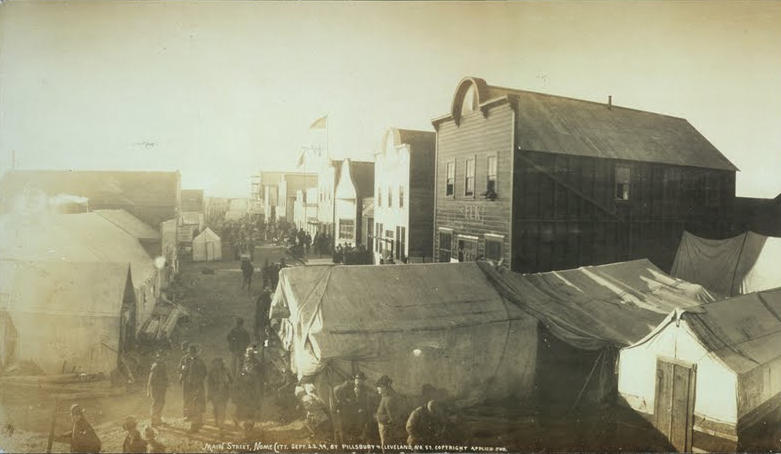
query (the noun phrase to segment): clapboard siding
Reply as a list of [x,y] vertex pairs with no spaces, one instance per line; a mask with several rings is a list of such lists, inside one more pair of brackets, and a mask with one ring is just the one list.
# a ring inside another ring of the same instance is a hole
[[[505,236],[502,249],[505,259],[509,264],[512,209],[512,164],[514,119],[512,110],[508,104],[490,109],[486,117],[479,110],[463,116],[458,127],[452,119],[439,125],[437,137],[437,150],[436,201],[434,239],[434,257],[437,257],[439,239],[437,233],[440,228],[452,228],[454,235],[454,256],[458,235],[468,235],[478,237],[478,254],[485,255],[484,237],[485,233]],[[495,200],[488,200],[482,195],[486,189],[489,156],[497,156],[497,196]],[[475,196],[464,196],[467,159],[475,159]],[[447,162],[455,162],[455,196],[446,196]]]
[[[513,269],[522,272],[537,272],[601,264],[646,257],[663,269],[669,270],[683,231],[688,230],[707,237],[722,238],[733,234],[727,222],[734,199],[734,172],[649,163],[567,156],[550,153],[518,151],[515,162],[516,193],[515,202]],[[626,166],[630,172],[630,198],[626,201],[615,199],[615,169],[617,165]]]

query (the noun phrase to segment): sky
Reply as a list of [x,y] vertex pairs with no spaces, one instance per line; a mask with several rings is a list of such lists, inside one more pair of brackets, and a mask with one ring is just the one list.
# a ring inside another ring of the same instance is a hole
[[241,2],[219,1],[165,2],[57,2],[5,0],[0,7],[0,171],[8,169],[15,151],[18,169],[60,169],[180,170],[183,188],[204,188],[208,196],[248,197],[251,174],[264,170],[293,170],[301,146],[325,142],[326,133],[308,129],[313,120],[328,114],[328,148],[332,157],[368,158],[379,148],[384,129],[392,127],[432,130],[431,120],[448,112],[457,83],[466,76],[482,77],[490,84],[605,102],[610,94],[617,105],[684,117],[738,167],[737,190],[739,196],[775,197],[781,190],[781,1],[505,2]]

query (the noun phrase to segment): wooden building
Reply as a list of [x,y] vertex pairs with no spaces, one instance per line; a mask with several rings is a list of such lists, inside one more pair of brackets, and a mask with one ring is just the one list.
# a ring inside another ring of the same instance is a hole
[[364,235],[361,228],[363,221],[363,200],[372,196],[374,188],[374,162],[354,161],[350,159],[344,159],[336,170],[336,184],[333,196],[334,216],[334,247],[340,244],[357,246],[361,244],[361,240]]
[[406,259],[412,262],[431,262],[433,232],[435,149],[436,134],[432,132],[408,130],[392,128],[386,130],[380,151],[375,155],[374,224],[374,240],[372,245],[375,263],[379,263],[380,259],[392,256],[397,260]]
[[736,197],[734,215],[734,226],[740,231],[752,231],[759,234],[768,236],[781,237],[781,194],[772,199],[760,198]]
[[730,222],[735,196],[735,166],[685,119],[614,106],[610,99],[605,104],[488,85],[480,78],[464,78],[458,85],[448,114],[432,120],[437,133],[434,254],[438,261],[463,261],[484,258],[500,261],[519,272],[542,272],[648,257],[663,270],[669,270],[684,229],[703,237],[720,238],[732,235]]
[[112,209],[123,209],[145,223],[156,228],[162,222],[172,219],[178,219],[181,213],[181,176],[179,172],[133,171],[18,170],[6,172],[0,182],[0,208],[3,213],[17,212],[33,199],[48,199],[50,203],[62,196],[88,199],[89,210]]

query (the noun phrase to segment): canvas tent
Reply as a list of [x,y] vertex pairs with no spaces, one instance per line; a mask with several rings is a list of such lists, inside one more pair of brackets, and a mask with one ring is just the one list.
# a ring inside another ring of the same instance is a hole
[[422,264],[406,266],[308,266],[283,269],[273,301],[271,316],[286,350],[290,352],[292,370],[302,376],[325,375],[329,387],[360,370],[373,381],[386,374],[392,377],[398,392],[417,396],[425,383],[447,391],[457,398],[472,399],[475,393],[496,393],[502,396],[528,396],[532,389],[535,350],[526,347],[536,342],[536,320],[519,310],[496,291],[476,263],[455,264]]
[[741,296],[701,306],[672,311],[648,336],[620,352],[619,373],[619,391],[629,406],[653,422],[659,431],[668,436],[674,446],[680,450],[702,449],[710,451],[727,451],[750,448],[751,440],[745,435],[760,422],[772,422],[769,427],[777,428],[781,421],[779,410],[781,401],[781,288]]
[[161,240],[161,233],[157,230],[126,211],[121,209],[114,210],[94,210],[93,212],[104,218],[123,230],[133,237],[137,239],[151,257],[155,257],[160,256],[162,252]]
[[615,391],[614,363],[617,350],[646,336],[673,308],[695,306],[718,298],[697,285],[671,278],[647,260],[643,260],[564,271],[524,275],[494,268],[485,262],[419,264],[400,266],[310,266],[282,270],[271,313],[285,348],[290,351],[293,369],[301,375],[312,375],[330,368],[348,375],[358,369],[373,377],[388,373],[405,392],[416,394],[425,382],[447,390],[457,396],[471,389],[486,390],[498,397],[533,395],[534,387],[551,387],[550,396],[560,396],[569,406],[583,396],[578,394],[591,382],[597,398],[606,398]]
[[671,272],[672,276],[691,282],[700,284],[711,290],[727,296],[734,296],[774,288],[781,286],[781,268],[776,261],[781,255],[781,238],[763,236],[752,232],[747,232],[735,237],[723,240],[711,240],[698,237],[688,232],[684,232]]
[[222,260],[222,246],[220,237],[215,234],[208,226],[207,228],[198,235],[193,241],[192,247],[193,249],[193,261],[218,261]]
[[95,213],[73,214],[39,215],[34,216],[12,215],[3,216],[0,225],[0,258],[14,260],[47,262],[52,261],[130,263],[131,272],[138,304],[138,316],[140,321],[144,321],[152,311],[159,291],[158,271],[152,259],[136,239],[119,227]]
[[36,262],[3,260],[0,264],[0,323],[3,327],[2,359],[6,366],[19,362],[31,361],[46,374],[57,374],[71,371],[109,374],[118,366],[118,355],[130,348],[134,339],[135,301],[128,263]]
[[539,397],[546,407],[553,408],[558,404],[568,408],[583,402],[609,402],[616,394],[615,362],[618,349],[632,344],[645,336],[673,309],[711,302],[720,298],[700,286],[670,277],[646,259],[632,261],[560,271],[530,274],[519,274],[504,270],[495,270],[484,263],[480,264],[500,293],[540,321],[538,349],[537,382]]

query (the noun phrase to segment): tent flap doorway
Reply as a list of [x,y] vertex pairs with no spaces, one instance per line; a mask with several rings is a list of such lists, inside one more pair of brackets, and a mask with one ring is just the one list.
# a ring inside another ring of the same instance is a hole
[[687,363],[679,360],[658,358],[657,362],[656,375],[655,406],[655,421],[656,427],[669,441],[678,452],[692,452],[693,417],[696,376],[696,364]]

